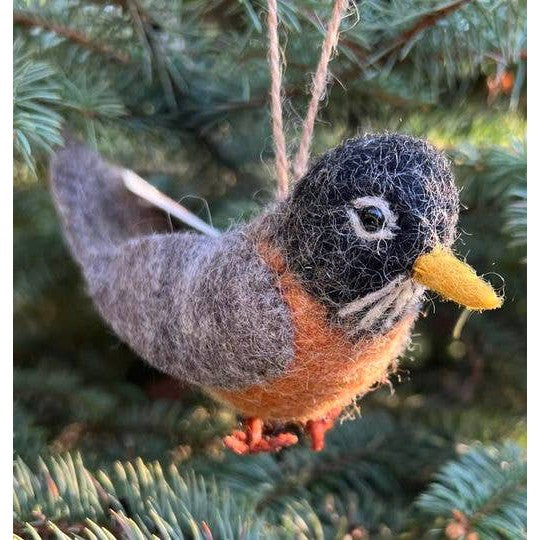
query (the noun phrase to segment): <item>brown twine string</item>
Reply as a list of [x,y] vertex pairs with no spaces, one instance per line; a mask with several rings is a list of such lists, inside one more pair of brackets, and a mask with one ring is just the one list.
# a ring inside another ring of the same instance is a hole
[[[335,0],[332,13],[325,36],[317,69],[313,80],[311,98],[304,122],[302,134],[294,165],[295,178],[297,179],[304,175],[307,170],[315,120],[320,102],[325,92],[327,84],[328,67],[332,54],[338,43],[340,23],[350,0]],[[277,184],[278,199],[284,199],[287,195],[289,184],[288,178],[289,170],[284,132],[282,115],[281,92],[282,71],[280,60],[278,30],[277,0],[268,0],[268,12],[269,56],[271,79],[271,111],[276,163]]]
[[283,199],[287,196],[288,188],[288,176],[289,166],[287,158],[286,145],[283,127],[281,96],[281,88],[282,72],[280,60],[278,30],[277,0],[268,0],[268,10],[269,58],[271,78],[271,104],[273,135],[275,151],[277,182],[277,193],[279,199]]
[[338,43],[340,22],[343,17],[348,4],[348,0],[336,0],[334,4],[333,11],[328,26],[322,48],[319,63],[313,81],[312,93],[311,98],[306,115],[302,134],[299,147],[295,158],[294,167],[295,178],[297,179],[304,175],[307,170],[309,155],[315,120],[320,102],[323,97],[327,84],[328,65],[332,54]]

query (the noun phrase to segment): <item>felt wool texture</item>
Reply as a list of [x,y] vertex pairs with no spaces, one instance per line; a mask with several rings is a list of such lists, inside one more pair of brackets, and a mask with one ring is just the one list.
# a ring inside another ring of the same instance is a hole
[[[348,303],[380,289],[399,275],[410,276],[415,259],[438,244],[450,246],[455,239],[459,205],[458,194],[448,160],[432,146],[425,141],[402,135],[386,134],[377,136],[371,135],[346,141],[340,146],[326,153],[313,165],[303,179],[296,184],[282,218],[277,238],[288,265],[299,277],[304,287],[329,308],[331,315]],[[347,208],[354,211],[354,201],[365,196],[384,198],[395,214],[399,228],[391,240],[369,241],[352,234]]]
[[295,357],[285,374],[269,382],[238,391],[212,389],[211,394],[217,399],[223,401],[245,414],[259,417],[265,420],[306,422],[311,419],[322,418],[330,411],[347,407],[355,396],[362,396],[377,384],[386,383],[389,374],[397,367],[396,360],[410,341],[410,331],[417,313],[402,318],[389,332],[375,337],[352,340],[340,329],[328,325],[326,308],[307,293],[292,273],[288,271],[282,257],[277,250],[263,244],[259,249],[263,258],[278,275],[279,288],[291,312],[295,331],[294,338]]
[[83,271],[89,293],[99,311],[118,336],[155,367],[175,377],[198,385],[249,416],[307,422],[348,404],[385,380],[408,342],[412,326],[419,312],[426,284],[414,280],[414,262],[440,245],[449,247],[455,238],[459,199],[447,159],[426,142],[402,135],[386,134],[353,138],[320,157],[284,200],[272,204],[253,221],[213,238],[191,233],[165,232],[148,215],[149,209],[122,189],[120,171],[80,144],[71,142],[55,156],[51,169],[52,192],[71,251]]
[[[195,384],[234,388],[245,386],[274,377],[284,371],[293,358],[291,315],[274,285],[274,276],[258,255],[251,236],[242,228],[215,238],[189,233],[155,234],[153,224],[147,221],[144,209],[135,197],[120,198],[121,182],[118,170],[103,161],[98,155],[79,144],[72,143],[56,155],[51,168],[52,190],[71,251],[83,270],[88,290],[102,316],[121,339],[152,365],[173,376]],[[148,234],[140,236],[146,225]]]

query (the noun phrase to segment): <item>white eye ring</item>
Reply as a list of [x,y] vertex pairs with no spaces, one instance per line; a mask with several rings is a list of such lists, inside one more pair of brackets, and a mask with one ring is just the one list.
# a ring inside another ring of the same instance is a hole
[[347,209],[347,212],[351,226],[358,237],[367,240],[389,240],[395,237],[394,231],[400,230],[397,224],[397,218],[390,208],[388,203],[383,197],[369,196],[365,196],[353,200],[351,204],[355,209],[359,209],[370,206],[374,206],[381,210],[384,216],[385,224],[381,230],[374,232],[366,231],[362,224],[357,212],[351,208]]

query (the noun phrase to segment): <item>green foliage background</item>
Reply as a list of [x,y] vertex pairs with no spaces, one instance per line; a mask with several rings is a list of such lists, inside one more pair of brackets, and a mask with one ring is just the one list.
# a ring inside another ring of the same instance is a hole
[[[272,196],[274,189],[263,0],[50,0],[14,0],[14,331],[14,531],[22,538],[423,538],[525,538],[526,350],[526,8],[524,0],[362,0],[345,20],[339,53],[331,64],[333,77],[317,123],[313,154],[320,153],[346,137],[367,131],[395,130],[429,138],[453,157],[463,205],[457,249],[507,297],[502,310],[467,317],[453,305],[430,300],[392,389],[382,388],[361,402],[362,417],[333,430],[324,453],[314,454],[303,445],[280,453],[239,458],[224,451],[219,439],[237,423],[234,414],[197,392],[146,367],[102,324],[85,295],[79,275],[64,246],[46,185],[48,154],[60,142],[63,122],[112,160],[134,170],[220,228],[227,228],[254,215]],[[307,92],[331,5],[330,1],[278,1],[287,60],[284,101],[287,133],[292,153],[307,101]]]

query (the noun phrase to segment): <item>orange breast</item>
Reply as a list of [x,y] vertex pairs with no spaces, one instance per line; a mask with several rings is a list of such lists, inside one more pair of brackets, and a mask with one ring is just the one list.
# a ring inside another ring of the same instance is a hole
[[375,385],[386,381],[388,375],[395,367],[396,360],[407,344],[414,319],[413,315],[399,321],[387,334],[373,338],[356,341],[350,340],[343,331],[328,324],[326,308],[307,293],[292,274],[287,271],[281,255],[267,246],[261,246],[260,253],[264,260],[279,276],[278,286],[290,309],[294,332],[295,357],[285,374],[263,384],[251,386],[238,391],[218,389],[208,389],[216,399],[225,402],[247,416],[256,416],[267,420],[296,421],[302,422],[323,417],[329,411],[349,405],[356,396],[365,394]]

